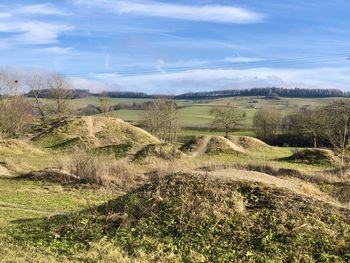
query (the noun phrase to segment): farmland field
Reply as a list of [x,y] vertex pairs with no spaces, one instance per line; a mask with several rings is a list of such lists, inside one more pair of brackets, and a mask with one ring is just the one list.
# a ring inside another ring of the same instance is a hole
[[[213,118],[209,113],[210,108],[214,105],[220,105],[230,103],[237,106],[243,114],[243,111],[245,113],[245,117],[242,122],[240,130],[252,130],[253,119],[254,115],[258,109],[267,106],[273,107],[281,111],[286,114],[296,111],[302,108],[312,108],[326,105],[340,98],[280,98],[280,100],[268,99],[256,97],[231,97],[229,98],[210,100],[176,100],[176,104],[181,107],[179,113],[182,127],[187,128],[209,128]],[[108,113],[112,116],[120,118],[135,125],[139,125],[142,119],[144,112],[143,110],[123,110],[125,109]],[[110,98],[110,104],[113,105],[124,104],[131,105],[134,103],[141,103],[149,101],[151,99],[115,98]],[[98,105],[98,97],[86,97],[86,98],[74,100],[74,106],[76,109],[84,107],[88,105]]]

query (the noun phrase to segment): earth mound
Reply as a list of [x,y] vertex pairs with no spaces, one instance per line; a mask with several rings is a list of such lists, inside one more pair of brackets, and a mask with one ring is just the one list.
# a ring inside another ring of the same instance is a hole
[[108,117],[75,117],[73,118],[69,118],[59,121],[52,122],[40,128],[37,135],[32,140],[37,144],[43,147],[58,149],[71,149],[73,145],[85,146],[88,148],[93,148],[111,145],[130,144],[134,145],[143,144],[159,143],[159,140],[147,132],[143,130],[116,118]]
[[142,161],[154,159],[173,160],[181,158],[184,154],[178,150],[174,145],[164,143],[162,144],[151,144],[141,147],[135,154],[133,160],[136,161]]
[[194,155],[210,154],[231,153],[245,153],[245,149],[238,145],[223,137],[219,136],[200,136],[195,138],[181,147],[181,151],[193,154]]
[[291,156],[284,159],[285,160],[303,163],[310,164],[326,164],[331,165],[339,163],[339,159],[336,156],[333,151],[324,149],[303,149],[305,150],[301,150],[297,151]]
[[76,176],[67,172],[59,170],[53,169],[44,169],[46,170],[36,171],[32,171],[32,172],[16,177],[19,179],[27,179],[39,181],[43,181],[55,183],[59,183],[64,185],[69,184],[76,184],[81,183],[81,180]]
[[[17,226],[19,237],[27,236],[32,238],[31,242],[36,242],[52,248],[56,246],[60,251],[74,247],[89,249],[92,242],[106,238],[129,255],[143,257],[144,262],[153,262],[162,258],[169,262],[266,262],[272,259],[277,262],[328,262],[329,257],[338,262],[348,262],[350,250],[348,235],[344,235],[350,226],[350,212],[346,209],[341,209],[322,202],[313,200],[281,188],[269,187],[263,184],[249,182],[224,180],[196,174],[176,174],[155,181],[131,192],[104,205],[77,213],[55,217],[38,222],[34,221],[32,226]],[[52,233],[56,238],[49,237],[47,233]]]
[[259,139],[247,136],[229,136],[228,139],[237,145],[247,150],[258,150],[263,148],[268,149],[272,147]]

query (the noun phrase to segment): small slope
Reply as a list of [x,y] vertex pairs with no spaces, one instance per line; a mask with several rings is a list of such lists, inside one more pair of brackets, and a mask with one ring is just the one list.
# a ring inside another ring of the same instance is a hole
[[342,205],[334,200],[335,199],[327,195],[318,188],[312,184],[307,182],[295,179],[284,179],[274,176],[259,172],[250,171],[233,169],[229,169],[225,170],[219,170],[211,172],[208,174],[214,178],[221,180],[246,181],[252,182],[261,183],[274,187],[286,189],[296,194],[301,195],[307,196],[317,200],[325,202],[334,206],[340,207]]

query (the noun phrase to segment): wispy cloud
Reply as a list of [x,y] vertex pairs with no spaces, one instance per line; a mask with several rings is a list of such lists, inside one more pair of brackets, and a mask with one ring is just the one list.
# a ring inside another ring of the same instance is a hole
[[37,21],[27,21],[1,22],[0,20],[0,32],[7,33],[12,33],[13,35],[9,37],[1,39],[1,43],[7,43],[10,45],[15,45],[22,44],[20,45],[31,44],[49,44],[58,42],[58,36],[63,32],[70,31],[74,29],[73,27],[65,25],[55,24]]
[[0,12],[0,19],[7,18],[11,18],[12,16],[12,14],[7,12]]
[[147,1],[127,1],[121,0],[119,1],[103,0],[90,1],[86,0],[76,0],[75,2],[78,4],[103,8],[110,11],[113,11],[119,14],[131,14],[154,17],[160,17],[185,20],[206,22],[225,23],[232,23],[243,24],[260,22],[265,19],[266,16],[262,14],[245,8],[219,5],[207,5],[197,6],[191,5],[169,4],[161,2]]
[[18,8],[14,8],[13,12],[17,14],[28,15],[68,15],[69,13],[57,7],[50,3],[43,3],[45,4],[25,5],[19,6]]
[[222,60],[225,62],[236,63],[244,63],[259,62],[265,60],[261,58],[252,57],[248,57],[234,56],[228,56],[230,57],[226,57]]
[[43,52],[48,53],[54,54],[58,55],[67,54],[72,51],[72,48],[68,47],[60,47],[54,46],[56,47],[51,47],[42,49]]
[[[62,9],[50,3],[45,3],[43,4],[36,4],[32,5],[20,4],[16,4],[2,5],[1,8],[5,12],[0,12],[0,33],[7,33],[8,35],[3,36],[0,40],[0,48],[4,48],[27,45],[48,44],[58,43],[59,36],[64,32],[70,31],[74,29],[74,27],[62,24],[58,22],[42,18],[39,16],[64,15],[69,14]],[[64,50],[51,50],[59,52]]]

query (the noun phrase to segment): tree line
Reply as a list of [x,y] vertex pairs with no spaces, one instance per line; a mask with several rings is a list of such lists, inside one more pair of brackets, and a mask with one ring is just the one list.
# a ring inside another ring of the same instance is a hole
[[336,97],[349,97],[350,93],[336,89],[307,89],[297,88],[291,89],[276,87],[267,87],[265,88],[239,89],[234,89],[214,91],[204,92],[195,92],[187,93],[180,95],[176,96],[176,99],[211,99],[227,97],[244,96],[262,96],[266,97],[275,96],[285,97],[306,98],[313,98]]
[[335,101],[328,105],[313,109],[302,109],[289,115],[283,116],[282,112],[270,107],[266,107],[258,111],[254,118],[254,126],[258,137],[263,140],[271,144],[303,147],[330,147],[340,154],[343,159],[350,149],[350,100],[346,99],[341,99]]
[[[340,97],[350,97],[350,92],[346,92],[338,89],[310,89],[296,88],[292,89],[276,87],[268,87],[264,88],[240,89],[218,90],[220,91],[199,92],[193,92],[181,94],[173,96],[174,99],[191,99],[196,100],[205,99],[213,99],[226,97],[247,96],[276,97],[310,98]],[[106,95],[111,98],[144,98],[155,99],[159,97],[164,97],[165,95],[149,94],[141,92],[117,91],[105,91]],[[100,94],[92,92],[86,89],[72,89],[72,98],[82,98],[90,96],[100,96]],[[50,89],[42,89],[38,95],[41,98],[53,98]],[[36,96],[31,90],[25,96],[32,97]]]

